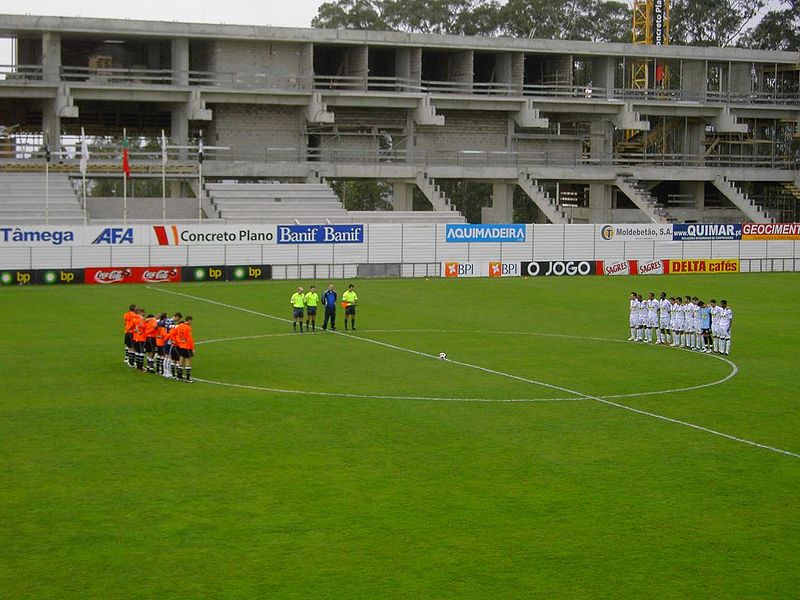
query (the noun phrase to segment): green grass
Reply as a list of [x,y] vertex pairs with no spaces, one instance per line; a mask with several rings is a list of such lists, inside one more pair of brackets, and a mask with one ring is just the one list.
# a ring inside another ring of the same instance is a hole
[[[195,339],[269,336],[197,345],[195,377],[263,388],[364,395],[491,399],[554,399],[571,395],[547,384],[595,396],[666,390],[717,381],[731,371],[721,360],[682,351],[612,341],[627,338],[627,295],[631,288],[729,299],[735,313],[732,359],[740,372],[725,384],[691,391],[621,398],[617,402],[800,454],[796,335],[800,326],[794,295],[800,279],[792,273],[702,277],[461,280],[368,280],[357,282],[360,301],[357,335],[291,334],[288,323],[166,292],[179,292],[287,319],[294,282],[112,287],[0,288],[0,598],[39,598],[790,598],[800,589],[800,460],[590,400],[518,403],[417,400],[278,393],[197,383],[189,386],[134,372],[122,365],[121,315],[132,301],[152,310],[180,310],[195,316]],[[446,350],[452,363],[365,341],[369,339],[431,355]],[[466,366],[475,365],[528,380],[524,381]]]

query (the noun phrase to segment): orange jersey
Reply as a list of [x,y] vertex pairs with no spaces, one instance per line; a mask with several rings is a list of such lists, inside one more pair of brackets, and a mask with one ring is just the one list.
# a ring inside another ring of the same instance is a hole
[[162,347],[166,344],[167,340],[167,331],[165,326],[161,325],[156,328],[156,342],[158,347]]
[[131,311],[127,311],[123,316],[124,323],[125,333],[132,333],[134,327],[133,322],[135,317],[138,317],[137,313]]
[[144,332],[145,330],[144,326],[145,322],[144,318],[139,315],[136,315],[135,319],[132,320],[133,326],[132,332],[133,336],[133,340],[136,342],[145,342],[147,337]]
[[143,324],[143,332],[146,338],[156,337],[156,331],[158,327],[158,323],[155,318],[151,318],[145,320]]
[[180,323],[174,326],[173,326],[171,330],[167,333],[166,340],[168,342],[173,346],[178,347],[177,340],[177,336],[179,332],[179,327],[183,324]]
[[194,350],[194,342],[192,334],[191,327],[188,323],[183,323],[176,328],[180,331],[176,334],[177,344],[180,349],[189,350]]

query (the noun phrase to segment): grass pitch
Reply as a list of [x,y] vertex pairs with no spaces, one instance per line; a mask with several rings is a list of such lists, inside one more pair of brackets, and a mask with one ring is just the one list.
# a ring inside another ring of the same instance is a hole
[[[599,398],[800,455],[796,336],[800,326],[794,293],[800,281],[795,273],[727,276],[470,280],[359,280],[358,332],[344,334],[341,308],[337,333],[291,334],[289,298],[296,282],[107,287],[11,288],[0,289],[0,598],[493,598],[700,598],[794,598],[800,588],[800,459],[590,399]],[[735,312],[731,362],[667,348],[627,343],[627,294],[632,289],[728,299]],[[181,384],[134,372],[122,364],[121,315],[132,301],[154,312],[180,310],[195,317],[196,377],[229,385]],[[433,358],[444,350],[450,361]]]

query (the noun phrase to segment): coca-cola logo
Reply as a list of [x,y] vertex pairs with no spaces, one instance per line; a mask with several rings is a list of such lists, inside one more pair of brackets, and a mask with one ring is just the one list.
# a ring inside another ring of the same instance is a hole
[[169,281],[177,276],[177,269],[163,269],[149,270],[145,269],[142,274],[142,281],[147,282],[160,282]]
[[99,283],[116,283],[121,282],[131,276],[131,272],[130,269],[113,269],[111,270],[105,270],[97,271],[94,276],[95,281]]

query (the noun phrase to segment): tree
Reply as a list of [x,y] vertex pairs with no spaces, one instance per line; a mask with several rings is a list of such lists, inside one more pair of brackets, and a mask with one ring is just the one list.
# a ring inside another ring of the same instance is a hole
[[785,0],[781,3],[788,6],[787,8],[769,11],[758,24],[743,36],[742,45],[747,47],[767,50],[800,51],[800,0]]
[[317,28],[342,29],[358,29],[385,30],[389,28],[382,16],[382,2],[375,0],[339,0],[331,2],[325,2],[318,8],[318,13],[311,22],[311,26]]
[[765,4],[765,0],[677,0],[671,5],[670,24],[670,36],[672,42],[700,46],[717,46],[724,47],[734,44],[748,26],[757,16]]
[[392,206],[390,201],[392,190],[390,185],[381,181],[336,179],[329,182],[330,186],[341,200],[346,210],[359,211],[391,210]]

